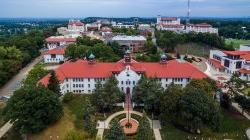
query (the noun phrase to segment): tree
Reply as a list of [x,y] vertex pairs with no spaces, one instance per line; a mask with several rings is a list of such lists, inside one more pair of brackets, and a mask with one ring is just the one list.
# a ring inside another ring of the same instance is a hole
[[162,88],[158,79],[154,78],[149,79],[149,80],[145,78],[141,78],[137,85],[133,91],[133,101],[138,104],[144,103],[144,109],[149,112],[155,113],[156,115],[160,113],[160,98],[163,92],[163,88]]
[[111,124],[110,129],[108,129],[107,134],[105,138],[105,139],[110,140],[125,140],[125,135],[123,129],[120,124],[118,120],[116,119],[112,121]]
[[114,76],[113,76],[109,78],[103,86],[102,85],[99,81],[96,85],[95,91],[94,89],[93,95],[91,95],[91,102],[99,111],[103,112],[110,111],[116,103],[124,101],[124,95],[117,86],[118,82]]
[[214,87],[214,85],[212,85],[207,81],[209,80],[203,79],[193,79],[186,87],[186,89],[192,88],[204,90],[207,94],[211,95],[213,95],[211,94],[215,92]]
[[226,87],[230,90],[228,92],[231,94],[236,94],[241,91],[240,90],[240,89],[246,87],[247,85],[246,81],[243,80],[239,78],[239,74],[235,73],[231,76],[231,77],[229,81],[227,81],[225,87]]
[[86,100],[86,107],[84,108],[83,117],[83,124],[84,130],[90,134],[92,136],[94,135],[96,127],[95,129],[95,123],[91,117],[91,114],[95,113],[94,112],[94,110],[89,101],[90,100]]
[[231,99],[229,95],[225,93],[222,93],[220,97],[220,106],[226,109],[229,109],[231,105]]
[[49,79],[48,88],[49,89],[55,93],[59,95],[60,93],[60,87],[59,80],[57,78],[55,71],[52,71]]
[[6,119],[11,121],[21,132],[26,134],[31,133],[35,133],[39,132],[45,128],[50,124],[57,121],[62,115],[62,104],[61,104],[57,95],[53,94],[53,92],[42,86],[34,87],[29,86],[31,87],[23,87],[15,92],[8,102],[4,112]]
[[206,124],[212,128],[214,130],[218,130],[220,127],[220,120],[221,118],[218,104],[213,100],[213,98],[208,95],[204,90],[200,89],[192,88],[194,89],[189,88],[184,90],[185,92],[180,101],[180,107],[179,116],[181,120],[180,123],[183,125],[188,127],[188,128],[191,132],[195,132],[201,128],[202,124]]
[[183,93],[182,87],[178,85],[176,85],[172,83],[168,87],[164,92],[161,98],[161,107],[160,105],[161,111],[161,115],[164,120],[169,120],[171,121],[175,119],[178,114],[179,110],[179,106],[181,97],[182,97]]
[[250,99],[249,99],[242,95],[238,95],[234,97],[234,100],[241,106],[242,110],[242,113],[243,115],[245,110],[249,110],[250,108]]
[[46,75],[48,74],[48,71],[44,69],[42,64],[38,64],[36,65],[35,65],[33,69],[28,73],[27,77],[23,82],[23,83],[25,86],[29,85],[34,86],[36,85],[38,81]]
[[151,126],[150,128],[150,124],[147,118],[146,119],[146,114],[144,113],[142,118],[139,123],[138,131],[136,136],[136,140],[151,140],[153,139],[152,135],[153,137]]

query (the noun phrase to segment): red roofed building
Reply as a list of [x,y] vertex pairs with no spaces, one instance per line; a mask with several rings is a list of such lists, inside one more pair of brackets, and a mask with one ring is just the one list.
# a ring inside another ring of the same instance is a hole
[[228,74],[238,73],[240,74],[240,78],[244,80],[250,81],[250,51],[226,51],[214,50],[210,50],[210,57],[209,61],[212,66],[218,70],[223,71]]
[[44,57],[44,62],[47,63],[58,63],[62,61],[64,61],[65,57],[64,58],[65,53],[65,49],[63,48],[54,48],[56,49],[48,50],[49,51],[45,52]]
[[50,51],[51,50],[61,46],[63,46],[74,43],[76,42],[76,38],[71,37],[59,36],[52,36],[46,39],[47,47]]
[[184,25],[180,23],[180,18],[174,17],[164,17],[158,16],[157,19],[157,29],[159,30],[163,30],[178,31],[183,31],[185,27]]
[[70,20],[68,24],[68,30],[76,32],[84,32],[85,30],[85,24],[81,22],[79,21],[81,20]]
[[[67,62],[62,65],[57,69],[55,71],[58,78],[60,82],[61,90],[63,94],[68,92],[81,93],[91,93],[95,88],[95,86],[98,81],[104,84],[108,78],[110,78],[112,75],[115,76],[118,81],[118,86],[121,91],[131,94],[133,89],[136,85],[140,79],[143,74],[147,77],[152,78],[157,78],[161,84],[163,88],[166,88],[169,84],[173,83],[185,87],[192,79],[196,79],[207,78],[207,75],[202,72],[188,62],[180,61],[176,60],[166,61],[166,57],[164,54],[161,58],[161,62],[151,63],[138,62],[132,59],[131,58],[129,53],[127,53],[122,60],[115,63],[107,63],[95,62],[93,54],[89,57],[89,61],[83,60],[79,60],[75,62]],[[38,82],[46,86],[49,80],[49,75],[47,75]]]
[[218,30],[217,28],[213,28],[212,25],[205,23],[202,23],[198,24],[190,24],[186,25],[186,31],[189,32],[195,32],[200,33],[198,32],[203,33],[213,33],[218,34]]

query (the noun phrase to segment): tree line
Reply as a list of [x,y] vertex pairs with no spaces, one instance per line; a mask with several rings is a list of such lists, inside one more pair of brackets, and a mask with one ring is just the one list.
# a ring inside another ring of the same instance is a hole
[[69,45],[66,49],[66,56],[71,59],[87,59],[88,57],[91,53],[95,55],[96,59],[100,60],[98,61],[109,62],[113,62],[117,61],[123,57],[124,51],[121,47],[117,42],[110,43],[107,45],[104,44],[103,41],[95,39],[90,39],[90,37],[79,37],[76,44]]
[[179,44],[183,44],[192,42],[195,43],[199,43],[203,44],[208,45],[212,48],[216,48],[226,50],[234,50],[233,46],[228,46],[225,44],[225,40],[221,37],[215,34],[205,33],[193,33],[195,32],[179,34],[171,31],[158,31],[154,34],[156,35],[157,43],[159,46],[160,47],[167,52],[173,52],[175,51],[175,47]]
[[220,113],[219,104],[213,99],[213,95],[216,89],[216,83],[209,79],[193,80],[184,88],[178,85],[173,84],[169,84],[165,91],[161,85],[158,79],[154,78],[149,79],[145,77],[140,80],[136,86],[133,91],[133,102],[140,106],[143,105],[143,109],[149,114],[153,114],[159,117],[163,125],[167,123],[172,123],[176,125],[182,126],[182,128],[193,133],[198,133],[204,125],[209,127],[213,130],[217,132],[220,128],[221,117]]
[[0,87],[4,85],[7,81],[11,79],[11,77],[17,73],[22,68],[32,61],[32,60],[40,55],[40,51],[39,51],[43,46],[45,37],[50,35],[54,32],[47,30],[46,31],[40,30],[33,30],[26,34],[24,34],[0,37]]

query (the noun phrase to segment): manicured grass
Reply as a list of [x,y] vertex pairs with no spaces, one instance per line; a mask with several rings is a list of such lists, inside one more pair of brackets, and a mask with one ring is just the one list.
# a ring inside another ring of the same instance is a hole
[[[248,93],[250,93],[250,88],[245,88],[242,92],[246,95],[248,96]],[[250,95],[250,94],[249,95]]]
[[179,53],[183,55],[187,54],[189,55],[193,55],[202,57],[206,57],[209,56],[209,51],[211,48],[209,46],[195,43],[187,43],[185,44],[180,44],[176,46],[176,48],[178,52]]
[[230,45],[232,41],[234,48],[238,49],[239,48],[241,44],[250,44],[250,40],[246,40],[234,39],[226,39],[226,44],[229,45]]
[[179,140],[185,140],[189,137],[191,139],[195,139],[195,137],[198,139],[206,138],[206,139],[210,138],[217,139],[228,139],[243,140],[247,140],[246,133],[245,135],[246,129],[250,127],[250,121],[249,121],[244,118],[238,113],[234,112],[230,112],[223,110],[222,111],[222,126],[220,131],[218,132],[213,132],[209,129],[208,128],[202,129],[202,134],[200,135],[191,134],[189,133],[176,128],[171,124],[167,124],[165,127],[164,125],[162,131],[161,129],[161,134],[163,139],[174,140],[178,139]]

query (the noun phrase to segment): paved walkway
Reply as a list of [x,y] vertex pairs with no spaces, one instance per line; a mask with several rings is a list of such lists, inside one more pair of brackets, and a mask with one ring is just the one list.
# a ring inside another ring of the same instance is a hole
[[40,56],[34,60],[29,64],[27,66],[20,70],[18,74],[16,75],[9,81],[0,89],[0,96],[12,96],[13,92],[21,87],[21,83],[26,77],[28,73],[35,65],[41,61],[42,61],[42,56]]
[[[98,120],[96,129],[98,129],[97,135],[96,138],[98,140],[102,140],[104,131],[104,129],[109,129],[109,124],[111,121],[113,119],[118,116],[122,114],[126,114],[128,112],[126,111],[121,111],[117,112],[111,115],[104,121],[99,121]],[[154,130],[155,140],[162,140],[160,132],[161,127],[160,122],[159,120],[154,120],[152,121],[151,119],[147,118],[149,121],[150,125],[153,129]],[[130,114],[128,115],[135,114],[142,117],[143,115],[142,113],[135,111],[130,111]]]
[[0,129],[0,139],[12,128],[13,124],[11,123],[10,122],[10,121],[6,123],[5,122],[4,127],[3,125]]

